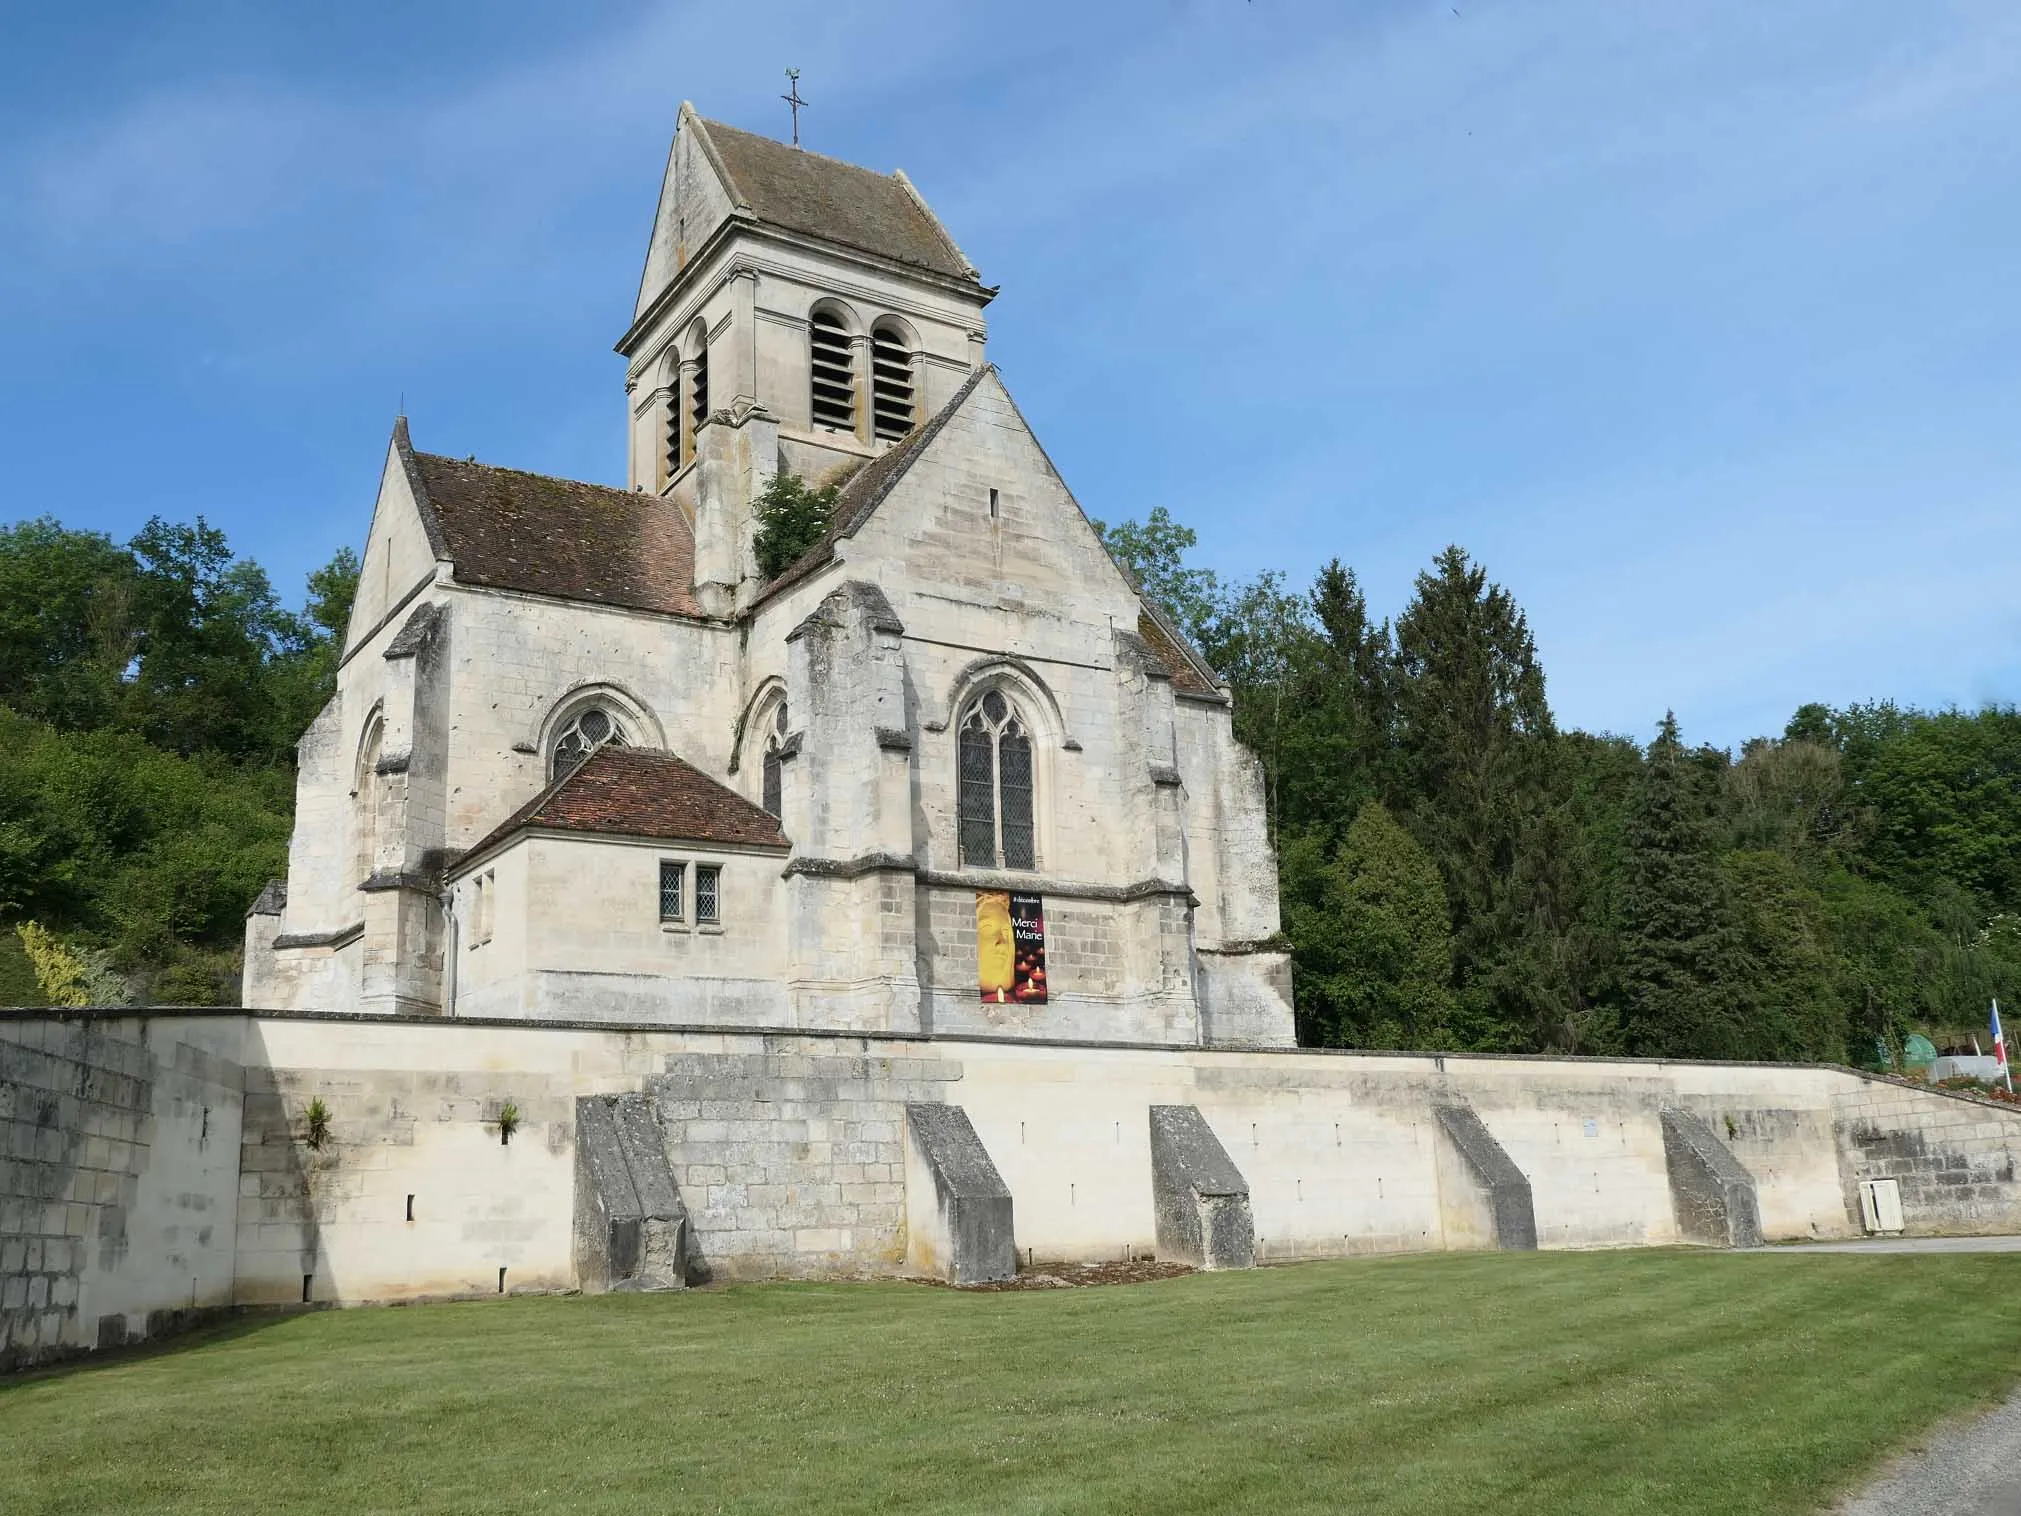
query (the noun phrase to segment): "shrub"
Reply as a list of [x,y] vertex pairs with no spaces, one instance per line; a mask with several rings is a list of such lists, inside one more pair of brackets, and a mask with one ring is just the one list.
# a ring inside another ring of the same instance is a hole
[[808,486],[798,475],[783,471],[775,473],[755,502],[756,534],[754,549],[760,573],[768,580],[777,577],[820,541],[829,528],[840,485],[833,481],[817,489]]

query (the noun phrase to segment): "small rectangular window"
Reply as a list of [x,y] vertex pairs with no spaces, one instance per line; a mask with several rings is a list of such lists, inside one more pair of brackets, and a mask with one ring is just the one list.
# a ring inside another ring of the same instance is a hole
[[695,889],[696,921],[698,925],[715,925],[720,923],[720,867],[711,865],[696,865]]
[[685,864],[673,861],[661,861],[659,868],[659,899],[660,917],[663,922],[681,922],[685,920],[683,893]]
[[988,494],[989,516],[995,520],[999,514],[999,491],[995,488],[990,488]]

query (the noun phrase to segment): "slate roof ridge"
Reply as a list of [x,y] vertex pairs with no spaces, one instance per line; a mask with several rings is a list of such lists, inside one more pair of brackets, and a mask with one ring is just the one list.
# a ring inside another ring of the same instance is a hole
[[997,373],[995,364],[986,364],[975,370],[942,408],[883,453],[865,462],[839,491],[830,527],[812,547],[766,586],[751,603],[751,613],[788,588],[808,578],[834,560],[835,542],[853,536],[865,523],[986,377]]
[[[460,857],[451,872],[460,875],[524,830],[545,829],[585,834],[652,837],[660,840],[785,848],[791,847],[774,816],[670,750],[620,746],[612,742],[597,749],[585,760],[543,788]],[[624,769],[643,770],[642,779],[658,781],[661,795],[638,797],[641,804],[672,799],[698,800],[720,809],[719,814],[697,825],[673,825],[650,816],[637,816],[634,826],[588,816],[571,815],[565,802],[575,798],[575,793],[617,780]]]

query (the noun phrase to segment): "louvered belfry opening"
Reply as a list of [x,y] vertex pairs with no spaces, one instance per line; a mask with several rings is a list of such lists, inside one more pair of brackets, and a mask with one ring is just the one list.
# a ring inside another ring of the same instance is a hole
[[709,394],[708,350],[705,345],[698,350],[693,370],[689,399],[691,454],[699,451],[699,434],[709,414],[710,407]]
[[911,355],[901,335],[887,325],[874,330],[871,349],[874,437],[880,440],[895,440],[911,429],[915,421],[915,405]]
[[810,320],[811,392],[811,416],[815,426],[853,432],[855,428],[855,389],[850,340],[840,318],[828,312],[816,312]]
[[683,438],[683,413],[679,390],[679,372],[675,369],[665,413],[665,474],[669,480],[678,473],[685,461]]

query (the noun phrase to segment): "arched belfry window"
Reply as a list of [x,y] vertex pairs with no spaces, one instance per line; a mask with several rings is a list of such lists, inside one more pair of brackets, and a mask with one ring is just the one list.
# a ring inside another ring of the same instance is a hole
[[670,353],[668,359],[666,400],[664,426],[665,477],[670,480],[678,472],[685,462],[683,415],[680,390],[681,382],[681,370],[677,358]]
[[634,740],[617,714],[606,705],[589,704],[576,711],[558,729],[551,745],[549,768],[550,780],[558,780],[577,769],[590,755],[603,746],[632,746]]
[[768,736],[762,764],[762,808],[777,818],[782,816],[782,745],[789,723],[788,706],[782,701],[776,708],[772,718],[772,731]]
[[707,344],[704,340],[698,348],[689,385],[689,447],[688,454],[691,458],[699,449],[699,434],[710,413],[709,388],[709,360]]
[[990,690],[970,705],[959,727],[959,853],[963,865],[1017,869],[1035,869],[1033,756],[1029,734],[1008,699],[999,690]]
[[916,419],[915,395],[911,353],[904,334],[888,322],[874,329],[871,350],[874,437],[880,440],[895,440],[911,429]]
[[831,311],[816,311],[810,319],[811,415],[814,426],[853,432],[855,428],[855,386],[850,337],[842,319]]

